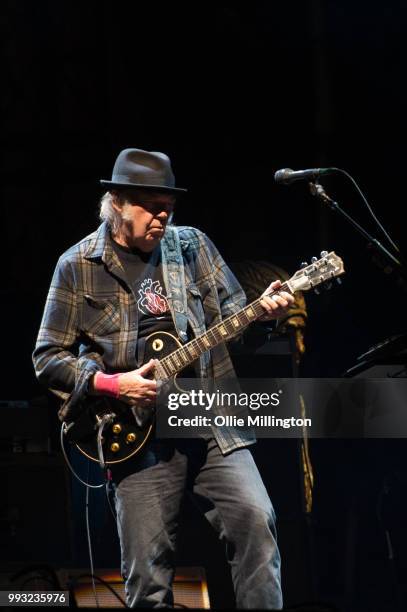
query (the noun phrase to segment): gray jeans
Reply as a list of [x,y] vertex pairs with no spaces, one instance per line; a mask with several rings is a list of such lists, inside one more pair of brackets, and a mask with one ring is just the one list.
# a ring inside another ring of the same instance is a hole
[[222,455],[215,441],[194,439],[182,441],[152,441],[144,453],[134,461],[130,460],[112,470],[122,558],[122,573],[125,580],[127,603],[129,607],[173,607],[172,587],[178,518],[182,497],[187,489],[193,492],[206,517],[225,543],[227,559],[230,565],[238,610],[259,608],[277,610],[283,608],[280,580],[280,557],[276,541],[275,516],[272,505],[250,451],[246,448],[237,450],[226,456]]

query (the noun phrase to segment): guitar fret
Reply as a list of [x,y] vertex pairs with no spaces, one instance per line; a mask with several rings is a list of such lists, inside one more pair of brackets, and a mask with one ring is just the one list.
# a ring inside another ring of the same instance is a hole
[[195,339],[195,341],[197,348],[198,352],[201,353],[205,352],[205,346],[201,344],[201,340],[199,337]]
[[211,348],[211,344],[209,340],[206,336],[203,336],[202,338],[202,342],[203,342],[205,347],[207,348]]
[[169,355],[166,359],[168,360],[171,372],[171,374],[174,374],[176,371],[176,367],[173,361],[172,360],[173,355]]
[[228,330],[227,319],[224,320],[224,321],[216,326],[217,339],[217,343],[223,341],[229,337],[230,335],[230,331]]
[[199,343],[196,342],[194,346],[193,345],[193,349],[194,351],[196,356],[200,356],[201,352],[200,350]]
[[214,327],[207,331],[208,338],[209,340],[209,335],[211,335],[214,341],[213,347],[214,346],[220,341],[220,339],[219,332],[217,326]]
[[199,353],[203,353],[211,347],[211,345],[209,341],[206,337],[202,336],[198,337],[195,341],[196,341]]
[[175,353],[173,353],[170,358],[171,372],[173,374],[174,374],[178,371],[177,360],[174,354]]
[[185,344],[182,348],[184,352],[184,357],[187,363],[189,362],[187,361],[191,361],[191,354],[190,352],[187,344]]
[[198,355],[199,354],[195,346],[194,347],[195,340],[194,340],[187,344],[188,350],[193,358],[196,358]]
[[237,316],[241,325],[241,326],[245,326],[250,322],[249,318],[246,313],[245,310],[242,310]]
[[252,303],[251,305],[256,315],[256,316],[260,316],[264,313],[264,309],[260,303],[260,300],[257,301]]
[[167,370],[169,370],[168,365],[166,362],[166,358],[165,358],[161,360],[160,363],[161,366],[164,371],[165,374],[168,378],[171,374],[171,372]]
[[228,336],[233,337],[235,334],[235,328],[230,318],[228,318],[224,321],[224,325],[226,329],[227,333]]
[[181,362],[179,358],[179,354],[178,350],[180,349],[178,349],[172,353],[172,359],[175,364],[176,368],[178,371],[181,365]]
[[185,354],[185,347],[180,347],[177,352],[179,355],[181,361],[184,361],[185,364],[187,364],[189,360],[187,356]]
[[251,320],[255,317],[255,313],[253,308],[251,307],[253,306],[250,306],[245,309],[245,312],[249,319]]
[[228,336],[228,331],[227,331],[225,323],[219,326],[219,330],[222,336]]

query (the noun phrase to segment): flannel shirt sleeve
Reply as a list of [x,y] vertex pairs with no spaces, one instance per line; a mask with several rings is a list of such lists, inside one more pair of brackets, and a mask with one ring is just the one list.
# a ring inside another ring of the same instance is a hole
[[62,411],[66,414],[86,393],[89,379],[97,370],[103,370],[103,363],[99,355],[95,353],[82,357],[78,356],[79,337],[80,329],[78,318],[77,294],[70,262],[62,257],[59,261],[55,270],[47,298],[43,316],[33,355],[33,361],[36,375],[40,383],[65,401]]

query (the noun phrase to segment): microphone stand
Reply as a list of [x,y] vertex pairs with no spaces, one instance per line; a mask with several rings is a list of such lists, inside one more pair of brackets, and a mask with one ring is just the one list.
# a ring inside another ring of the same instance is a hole
[[382,262],[375,260],[373,261],[388,274],[391,274],[394,270],[397,274],[397,280],[399,285],[407,292],[407,267],[405,263],[398,259],[383,246],[377,239],[372,236],[346,212],[327,194],[323,186],[316,181],[309,184],[311,194],[330,207],[330,209],[339,213],[368,241],[368,248],[373,248],[383,256],[386,263],[384,266]]
[[[309,182],[310,193],[325,204],[332,210],[340,214],[368,241],[368,248],[374,248],[384,259],[384,263],[377,258],[373,258],[373,262],[381,268],[386,274],[396,273],[396,281],[399,287],[407,293],[407,265],[403,258],[398,259],[381,244],[377,239],[372,236],[331,198],[325,191],[323,186],[316,180],[313,182]],[[395,572],[394,558],[392,544],[389,533],[389,530],[384,524],[386,540],[388,549],[388,560],[391,566],[396,596],[396,601],[397,609],[402,610],[404,603],[397,574]],[[348,370],[345,374],[346,377],[351,370]]]

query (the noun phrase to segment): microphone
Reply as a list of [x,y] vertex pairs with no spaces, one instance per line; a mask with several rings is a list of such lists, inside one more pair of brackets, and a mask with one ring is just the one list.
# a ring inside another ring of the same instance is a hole
[[285,168],[275,172],[274,176],[275,182],[285,184],[287,185],[297,180],[314,180],[323,175],[330,174],[336,172],[337,168],[315,168],[295,171],[290,168]]

